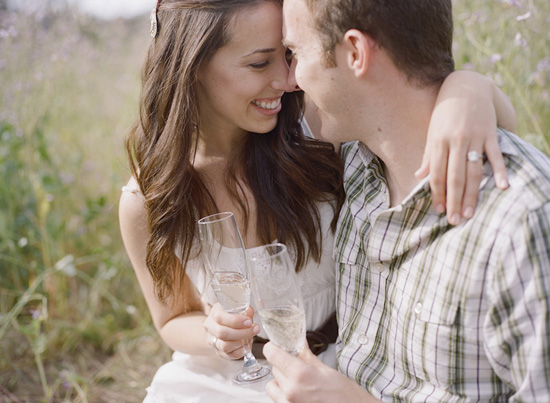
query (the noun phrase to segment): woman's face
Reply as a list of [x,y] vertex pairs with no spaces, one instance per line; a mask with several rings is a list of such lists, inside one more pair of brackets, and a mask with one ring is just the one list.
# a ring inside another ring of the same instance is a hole
[[237,13],[232,20],[229,27],[230,41],[216,52],[209,62],[200,68],[198,88],[201,124],[201,131],[207,132],[212,130],[216,132],[239,133],[243,131],[265,133],[276,127],[278,113],[281,109],[281,98],[284,92],[293,90],[288,85],[288,65],[285,53],[286,49],[282,45],[282,16],[281,7],[278,2],[268,1],[252,8],[248,8]]

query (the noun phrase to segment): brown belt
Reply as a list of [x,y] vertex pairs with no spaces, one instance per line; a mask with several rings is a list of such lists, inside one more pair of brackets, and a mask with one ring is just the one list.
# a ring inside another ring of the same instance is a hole
[[[331,343],[335,343],[338,333],[338,328],[336,318],[336,313],[333,313],[320,328],[314,331],[306,331],[306,337],[310,350],[316,355],[318,355],[326,350]],[[269,340],[256,336],[255,335],[252,351],[256,358],[265,358],[263,354],[263,347]]]

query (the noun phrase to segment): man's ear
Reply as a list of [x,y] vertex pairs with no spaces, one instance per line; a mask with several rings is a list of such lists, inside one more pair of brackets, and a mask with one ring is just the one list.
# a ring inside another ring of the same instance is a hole
[[349,68],[352,69],[357,77],[364,75],[368,69],[370,60],[375,44],[370,36],[356,29],[350,29],[345,34],[342,43],[346,53],[346,60]]

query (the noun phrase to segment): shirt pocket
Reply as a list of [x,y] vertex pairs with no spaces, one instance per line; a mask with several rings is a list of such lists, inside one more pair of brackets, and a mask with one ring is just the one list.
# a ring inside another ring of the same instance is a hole
[[412,304],[412,308],[409,314],[409,322],[406,345],[411,347],[406,350],[408,359],[412,366],[411,371],[414,376],[441,388],[445,388],[454,383],[456,374],[458,340],[460,335],[457,323],[458,303],[449,302],[444,304],[436,299],[432,299],[426,295]]
[[349,330],[354,327],[354,324],[362,304],[362,298],[358,298],[359,293],[356,290],[357,285],[355,282],[357,274],[357,270],[355,265],[344,262],[337,262],[336,281],[336,308],[340,339],[345,342],[349,341]]

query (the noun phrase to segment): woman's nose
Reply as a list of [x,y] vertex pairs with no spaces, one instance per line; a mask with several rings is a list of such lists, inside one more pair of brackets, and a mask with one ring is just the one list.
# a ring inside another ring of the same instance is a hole
[[289,67],[285,58],[284,63],[280,63],[280,66],[278,70],[276,79],[272,83],[273,88],[287,92],[299,91],[300,89],[296,82],[294,73],[295,67],[295,61],[293,60]]

